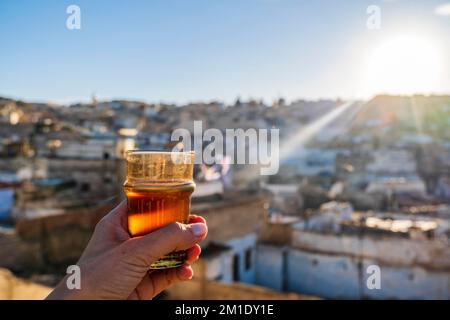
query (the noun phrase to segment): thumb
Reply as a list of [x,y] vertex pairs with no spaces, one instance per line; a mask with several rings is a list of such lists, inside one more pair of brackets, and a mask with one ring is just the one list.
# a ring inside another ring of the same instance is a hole
[[205,238],[207,234],[207,227],[205,223],[182,224],[182,223],[175,222],[144,236],[129,239],[123,244],[127,246],[127,251],[134,257],[144,261],[148,266],[156,261],[165,255],[175,251],[185,250],[191,247]]

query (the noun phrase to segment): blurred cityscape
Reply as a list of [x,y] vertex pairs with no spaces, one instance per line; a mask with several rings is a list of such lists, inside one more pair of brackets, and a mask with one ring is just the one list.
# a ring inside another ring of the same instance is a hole
[[[197,188],[193,196],[192,211],[207,218],[210,232],[204,243],[201,259],[194,266],[195,276],[192,281],[175,285],[160,296],[166,299],[308,299],[322,298],[367,299],[450,299],[450,96],[422,95],[405,96],[379,95],[368,101],[302,100],[290,102],[280,99],[267,106],[263,101],[237,99],[231,106],[217,101],[184,105],[152,104],[136,101],[98,101],[94,96],[89,104],[57,105],[0,98],[0,299],[23,298],[42,298],[64,275],[68,265],[76,263],[98,220],[124,198],[122,188],[125,175],[123,155],[128,149],[171,150],[176,143],[171,141],[171,132],[179,127],[193,131],[193,121],[202,121],[203,128],[279,129],[281,148],[280,168],[277,175],[261,176],[257,165],[197,165],[195,169]],[[367,286],[368,266],[379,266],[381,273],[381,290],[371,289]]]

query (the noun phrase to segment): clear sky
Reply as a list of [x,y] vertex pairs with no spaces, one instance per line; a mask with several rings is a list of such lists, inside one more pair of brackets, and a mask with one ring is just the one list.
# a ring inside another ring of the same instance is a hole
[[[267,102],[283,95],[289,100],[300,98],[367,98],[379,92],[406,93],[414,91],[450,93],[450,13],[441,5],[447,1],[421,0],[341,0],[153,0],[149,1],[75,0],[68,1],[0,0],[0,95],[27,100],[64,102],[85,101],[94,93],[101,99],[124,98],[156,102],[161,101],[182,103],[190,101],[219,99],[231,103],[238,95],[242,98],[264,98]],[[67,8],[71,3],[81,7],[81,30],[66,29]],[[381,8],[381,30],[369,30],[366,26],[368,15],[365,11],[370,4]],[[402,59],[416,46],[421,47],[415,55]],[[422,59],[419,70],[415,67],[416,59]],[[414,40],[394,40],[411,35]],[[390,54],[392,50],[399,50],[393,59]],[[409,81],[417,76],[422,81]],[[382,68],[390,69],[379,73]]]

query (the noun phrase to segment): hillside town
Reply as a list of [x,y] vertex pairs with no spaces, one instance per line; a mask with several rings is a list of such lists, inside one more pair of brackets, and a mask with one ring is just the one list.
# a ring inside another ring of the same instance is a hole
[[[38,288],[34,297],[41,297],[61,279],[67,266],[76,262],[87,242],[97,221],[124,198],[122,187],[125,177],[124,152],[131,149],[170,150],[178,143],[171,140],[171,133],[180,127],[193,132],[194,121],[201,121],[204,128],[227,129],[280,129],[280,166],[277,175],[259,175],[258,164],[197,164],[194,169],[196,188],[192,201],[192,211],[206,217],[210,232],[204,243],[201,259],[194,266],[195,276],[192,281],[175,285],[160,296],[166,299],[333,299],[450,299],[450,96],[397,96],[379,95],[369,101],[301,100],[288,102],[281,98],[271,103],[260,100],[238,98],[231,104],[214,101],[178,105],[132,101],[98,101],[94,96],[89,103],[66,105],[27,102],[0,97],[0,286],[4,285],[6,298],[14,297],[13,282]],[[375,265],[381,269],[381,290],[367,288],[368,267]]]

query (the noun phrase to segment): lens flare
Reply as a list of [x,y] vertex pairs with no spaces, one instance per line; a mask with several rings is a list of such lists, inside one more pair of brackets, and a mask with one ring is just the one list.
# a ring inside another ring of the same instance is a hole
[[280,160],[286,159],[296,151],[302,148],[307,143],[313,139],[321,130],[326,128],[328,125],[355,105],[355,102],[347,102],[333,109],[329,112],[318,119],[301,128],[293,135],[286,140],[283,144],[280,149]]

